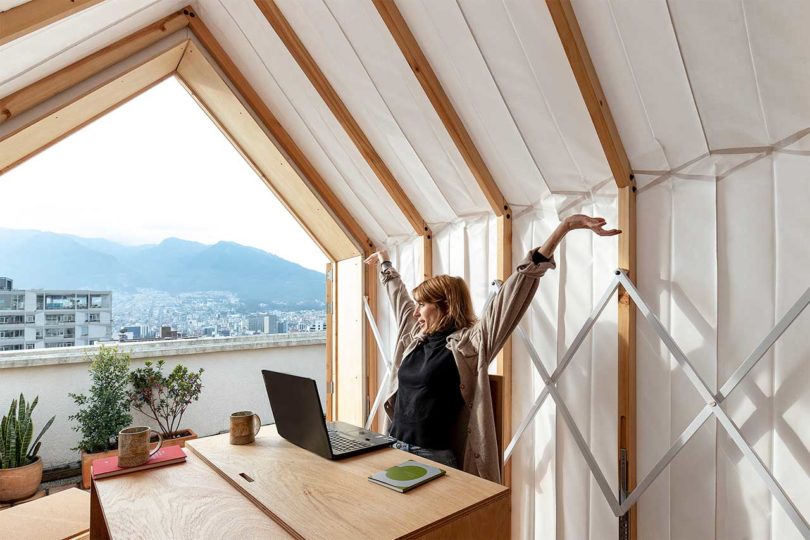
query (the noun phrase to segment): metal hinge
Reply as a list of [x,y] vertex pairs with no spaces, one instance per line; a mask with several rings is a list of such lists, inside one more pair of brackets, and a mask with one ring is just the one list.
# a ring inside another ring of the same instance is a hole
[[[619,503],[622,504],[627,497],[628,493],[627,489],[628,485],[628,473],[627,450],[623,448],[620,449],[619,484]],[[619,518],[619,540],[630,540],[630,523],[629,519],[630,515],[629,511],[620,517]]]
[[328,281],[332,281],[333,279],[333,270],[331,269],[326,272],[326,280]]
[[326,313],[328,314],[332,314],[333,310],[333,304],[332,302],[328,302],[327,304],[326,302]]
[[326,390],[327,394],[333,394],[334,392],[334,383],[333,381],[329,381],[328,383],[327,381]]

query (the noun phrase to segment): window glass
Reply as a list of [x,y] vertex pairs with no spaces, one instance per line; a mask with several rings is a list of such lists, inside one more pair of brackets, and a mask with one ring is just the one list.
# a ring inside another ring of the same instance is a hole
[[0,294],[0,311],[5,310],[23,310],[25,305],[24,298],[25,300],[24,294]]
[[45,309],[55,309],[62,310],[75,308],[75,295],[45,295]]

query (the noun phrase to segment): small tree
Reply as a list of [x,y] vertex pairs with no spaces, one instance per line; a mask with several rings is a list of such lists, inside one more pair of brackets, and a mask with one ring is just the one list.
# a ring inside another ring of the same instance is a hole
[[169,438],[179,430],[183,415],[190,404],[194,401],[198,401],[203,386],[201,381],[202,369],[194,373],[181,364],[176,365],[172,372],[166,378],[163,374],[164,360],[159,360],[155,366],[151,361],[146,361],[144,367],[133,370],[130,375],[132,389],[129,394],[132,406],[157,422],[164,438]]
[[68,417],[79,424],[72,429],[81,433],[82,437],[76,449],[90,453],[111,450],[117,446],[117,438],[120,431],[131,424],[130,403],[127,391],[130,355],[119,351],[117,348],[107,348],[102,346],[92,359],[89,370],[92,382],[89,395],[71,393],[69,395],[79,407],[79,412]]

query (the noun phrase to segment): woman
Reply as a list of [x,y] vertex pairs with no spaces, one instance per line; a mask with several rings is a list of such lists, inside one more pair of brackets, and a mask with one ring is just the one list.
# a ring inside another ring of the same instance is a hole
[[487,368],[517,325],[530,304],[538,285],[538,281],[548,269],[555,268],[553,252],[565,235],[572,230],[588,229],[601,236],[614,236],[622,231],[604,229],[606,220],[583,215],[575,215],[565,219],[541,247],[533,249],[505,282],[480,319],[476,321],[468,288],[460,278],[443,275],[429,278],[413,290],[413,300],[383,250],[366,259],[367,264],[380,263],[381,279],[395,312],[397,331],[394,365],[387,382],[389,391],[385,404],[384,429],[398,440],[395,447],[496,482],[500,481],[499,459]]

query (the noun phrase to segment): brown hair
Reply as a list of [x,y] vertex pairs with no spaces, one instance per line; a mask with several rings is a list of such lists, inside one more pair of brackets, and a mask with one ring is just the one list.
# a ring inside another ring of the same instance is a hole
[[472,326],[477,320],[473,310],[471,296],[467,285],[463,279],[446,275],[439,275],[427,279],[413,290],[414,299],[419,302],[436,304],[443,314],[437,323],[426,329],[426,333],[430,334],[440,330],[451,328],[460,329]]

